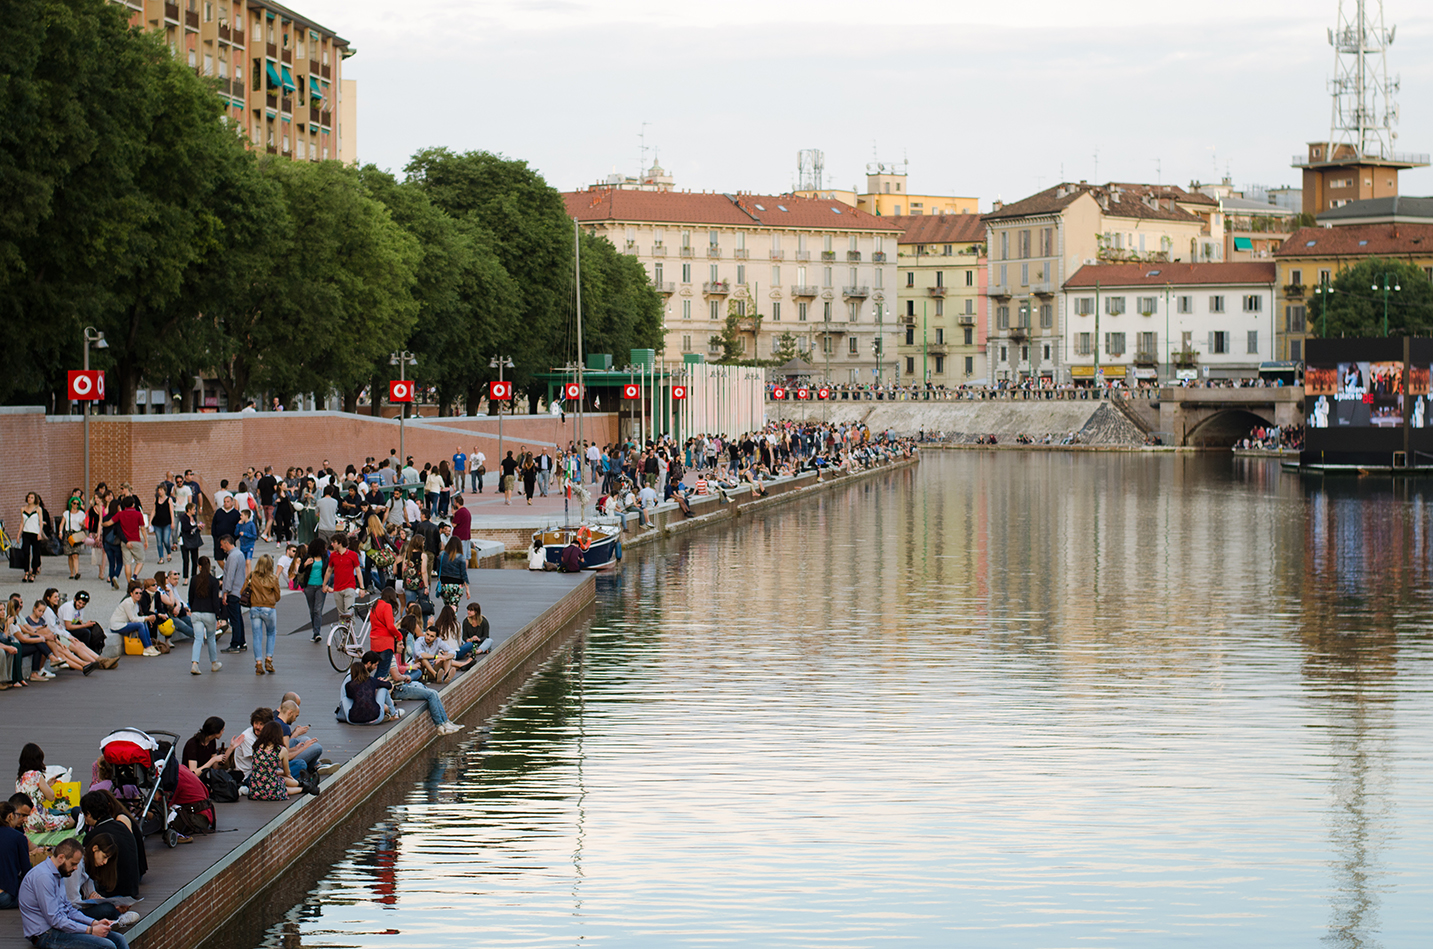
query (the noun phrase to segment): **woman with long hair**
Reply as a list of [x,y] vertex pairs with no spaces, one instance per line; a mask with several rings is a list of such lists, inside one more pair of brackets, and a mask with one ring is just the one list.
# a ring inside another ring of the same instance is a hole
[[34,808],[30,816],[26,819],[25,828],[27,832],[40,833],[73,828],[77,822],[73,814],[54,813],[48,808],[56,799],[54,786],[60,782],[57,777],[53,782],[47,779],[44,751],[34,742],[23,745],[20,754],[14,793],[29,795]]
[[315,537],[308,546],[307,551],[301,558],[295,575],[298,583],[303,588],[310,615],[313,642],[317,643],[322,640],[322,615],[326,594],[324,590],[323,577],[327,567],[327,543],[322,537]]
[[91,550],[91,565],[96,568],[96,580],[105,580],[105,566],[106,556],[102,539],[103,529],[102,525],[106,512],[106,490],[101,482],[92,496],[86,512],[86,531],[89,536],[89,546]]
[[173,528],[177,519],[172,496],[163,483],[156,487],[155,494],[154,511],[149,522],[153,528],[158,549],[158,564],[167,563],[173,548]]
[[438,559],[438,592],[440,597],[451,609],[469,597],[469,580],[466,560],[462,555],[462,544],[456,537],[450,537],[446,547]]
[[20,517],[22,550],[21,554],[24,567],[24,573],[21,582],[35,582],[39,575],[41,564],[41,546],[45,537],[52,533],[49,515],[38,493],[32,491],[26,494]]
[[68,560],[69,580],[81,580],[79,572],[79,556],[86,548],[88,516],[83,506],[83,499],[74,493],[68,500],[67,509],[60,517],[60,536],[63,548]]
[[254,741],[252,753],[252,767],[248,778],[249,796],[251,800],[284,800],[307,789],[314,794],[318,793],[317,785],[310,784],[306,788],[290,775],[289,751],[282,727],[275,719],[267,723],[258,732]]
[[282,588],[274,571],[274,561],[270,555],[265,554],[258,558],[247,582],[250,592],[251,605],[250,610],[252,630],[252,639],[255,649],[256,674],[275,673],[274,657],[277,629],[276,607],[281,595]]
[[105,494],[105,512],[101,524],[101,537],[108,564],[108,577],[113,589],[119,590],[117,579],[123,572],[123,551],[124,537],[123,528],[117,523],[116,519],[122,509],[120,496],[112,491]]
[[453,475],[448,462],[445,458],[439,462],[438,473],[442,483],[438,500],[438,516],[443,517],[448,515],[453,485]]
[[375,590],[382,590],[388,575],[388,569],[397,558],[381,517],[376,514],[369,514],[360,546],[365,556],[368,576],[368,585]]
[[195,633],[191,653],[191,675],[201,675],[199,663],[202,649],[207,645],[211,672],[218,672],[223,666],[218,659],[217,635],[218,631],[217,617],[222,608],[221,583],[212,575],[211,562],[207,556],[199,556],[189,591],[189,605]]

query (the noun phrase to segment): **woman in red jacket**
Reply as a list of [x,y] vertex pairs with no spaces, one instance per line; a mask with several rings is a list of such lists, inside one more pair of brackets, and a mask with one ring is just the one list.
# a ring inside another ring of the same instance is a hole
[[395,614],[399,607],[397,595],[393,587],[386,587],[370,614],[370,648],[380,655],[379,665],[375,675],[379,678],[387,678],[398,644],[403,640],[395,622]]

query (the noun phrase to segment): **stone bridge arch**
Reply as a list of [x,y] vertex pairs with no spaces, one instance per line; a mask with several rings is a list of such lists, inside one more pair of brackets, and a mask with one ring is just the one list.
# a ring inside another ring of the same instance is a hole
[[1272,412],[1259,412],[1244,408],[1230,408],[1214,411],[1196,422],[1186,431],[1183,442],[1186,446],[1208,448],[1230,448],[1258,425],[1273,426]]
[[1259,387],[1237,388],[1177,387],[1171,385],[1160,390],[1160,431],[1168,434],[1178,446],[1228,447],[1258,424],[1286,427],[1301,422],[1303,417],[1303,387]]

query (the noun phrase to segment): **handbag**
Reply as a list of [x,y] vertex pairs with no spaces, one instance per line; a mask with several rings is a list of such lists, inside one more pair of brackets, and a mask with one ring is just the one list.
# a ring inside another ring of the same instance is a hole
[[69,535],[67,539],[68,543],[73,546],[80,546],[86,544],[89,538],[84,532],[74,532]]
[[124,654],[127,655],[139,656],[143,655],[144,648],[143,641],[137,636],[131,636],[127,635],[123,637],[124,643]]
[[241,589],[239,600],[240,608],[251,608],[251,589],[247,580]]
[[42,552],[45,556],[54,557],[62,556],[63,550],[60,539],[56,536],[51,535],[44,538],[42,545]]

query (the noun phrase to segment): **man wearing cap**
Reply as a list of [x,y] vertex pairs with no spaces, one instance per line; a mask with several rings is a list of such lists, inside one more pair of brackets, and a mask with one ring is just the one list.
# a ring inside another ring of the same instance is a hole
[[70,637],[83,643],[97,653],[103,653],[106,635],[103,627],[96,623],[86,621],[82,613],[90,600],[88,591],[80,590],[75,593],[72,601],[60,604],[58,608],[58,619]]

